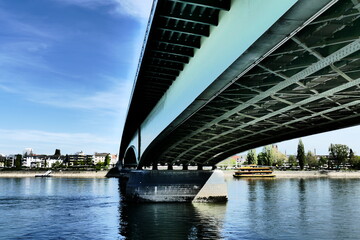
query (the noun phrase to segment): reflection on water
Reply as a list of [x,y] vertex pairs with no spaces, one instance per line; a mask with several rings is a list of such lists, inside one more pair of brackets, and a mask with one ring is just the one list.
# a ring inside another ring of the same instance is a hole
[[225,204],[183,203],[159,204],[132,204],[123,202],[119,192],[117,179],[68,179],[54,178],[50,179],[28,178],[0,178],[0,239],[253,239],[263,240],[274,239],[358,239],[360,235],[360,183],[360,179],[253,179],[228,179],[229,201]]
[[[234,191],[229,191],[231,194],[227,209],[227,213],[237,208],[237,214],[244,219],[232,221],[236,226],[232,228],[244,229],[245,235],[239,236],[242,239],[358,239],[360,231],[356,224],[360,219],[360,179],[277,179],[273,180],[261,179],[233,181],[229,182],[229,188],[234,189],[243,189],[236,191],[236,196],[233,195]],[[249,235],[252,230],[252,236]],[[234,216],[230,219],[235,219]]]
[[221,234],[222,225],[226,208],[226,204],[211,204],[171,203],[161,203],[153,204],[149,203],[143,204],[138,204],[122,203],[119,210],[120,214],[120,234],[127,237],[129,239],[221,239],[220,232]]

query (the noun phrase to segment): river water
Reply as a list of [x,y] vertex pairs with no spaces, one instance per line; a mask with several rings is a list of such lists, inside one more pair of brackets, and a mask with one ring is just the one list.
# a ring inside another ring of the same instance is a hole
[[131,204],[123,202],[119,192],[117,179],[77,179],[55,178],[0,178],[0,239],[165,239],[249,239],[253,240],[284,239],[360,239],[360,179],[329,179],[325,178],[309,179],[262,179],[244,180],[228,179],[229,201],[225,204]]

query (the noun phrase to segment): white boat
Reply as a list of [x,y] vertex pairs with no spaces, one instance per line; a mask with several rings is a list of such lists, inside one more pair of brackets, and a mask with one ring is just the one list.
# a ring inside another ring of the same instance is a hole
[[47,171],[47,172],[43,174],[38,174],[34,176],[36,177],[52,177],[52,175],[50,175],[52,171],[51,170]]

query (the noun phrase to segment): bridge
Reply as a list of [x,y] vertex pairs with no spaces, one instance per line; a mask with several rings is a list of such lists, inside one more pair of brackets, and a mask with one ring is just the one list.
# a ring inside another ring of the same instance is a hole
[[203,166],[211,166],[234,154],[272,143],[360,124],[360,50],[360,0],[273,0],[269,1],[253,0],[155,0],[153,6],[141,54],[121,142],[119,156],[119,169],[132,168],[141,169],[147,165],[157,169],[158,164],[167,165],[171,170],[173,165],[182,165],[186,170],[188,165],[196,165],[200,171]]

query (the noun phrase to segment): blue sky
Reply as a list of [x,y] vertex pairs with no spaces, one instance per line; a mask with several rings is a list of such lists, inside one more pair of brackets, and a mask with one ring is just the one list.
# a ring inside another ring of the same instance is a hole
[[[35,153],[53,154],[56,148],[60,148],[63,154],[81,151],[91,154],[95,151],[117,153],[119,145],[130,94],[151,6],[153,0],[0,0],[0,153],[4,154],[21,153],[24,148],[33,148]],[[316,150],[320,154],[325,154],[330,143],[340,143],[347,144],[360,154],[356,139],[360,134],[360,127],[303,138],[306,150]],[[290,154],[296,152],[298,139],[277,144],[281,150]]]
[[124,120],[146,26],[152,2],[152,0],[5,0],[0,0],[0,109],[1,113],[0,124],[0,153],[6,154],[22,152],[25,147],[32,147],[35,152],[51,154],[59,147],[63,153],[71,153],[83,150],[89,154],[95,151],[117,153]]

